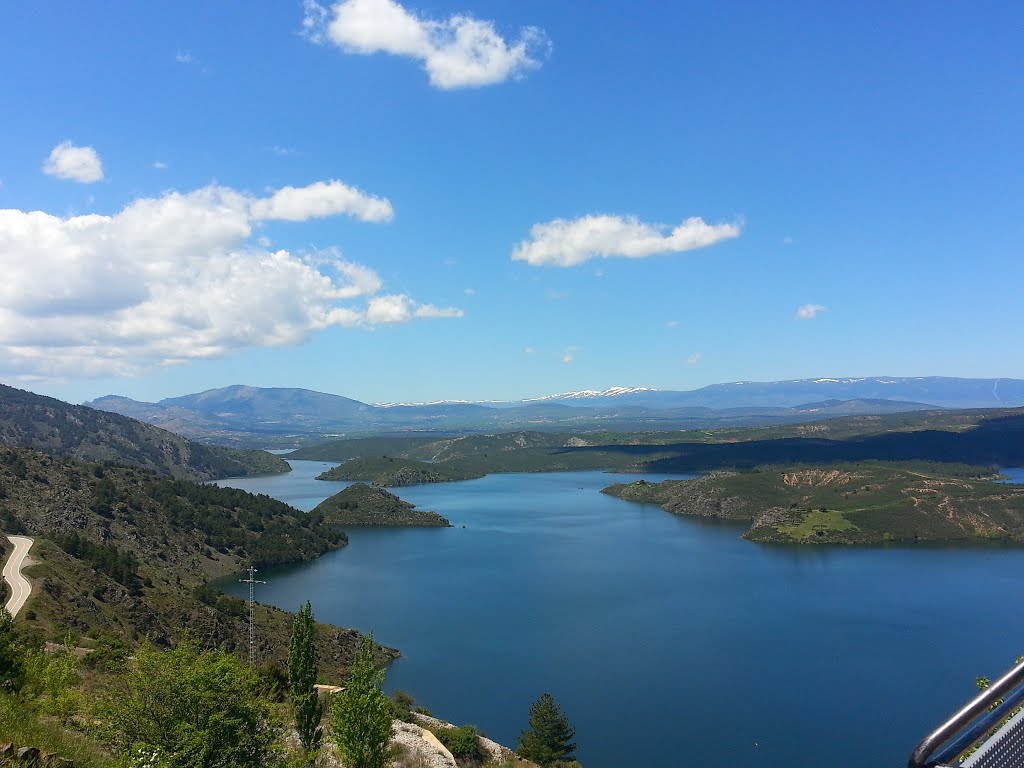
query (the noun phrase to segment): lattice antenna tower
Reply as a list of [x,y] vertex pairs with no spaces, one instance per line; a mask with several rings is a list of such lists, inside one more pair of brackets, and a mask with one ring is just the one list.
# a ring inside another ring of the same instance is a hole
[[254,577],[257,569],[251,565],[248,569],[248,578],[244,580],[239,580],[240,583],[247,583],[249,587],[248,612],[249,652],[249,660],[251,665],[255,665],[256,661],[255,631],[254,608],[254,588],[255,584],[264,584],[268,582],[261,580],[256,580]]

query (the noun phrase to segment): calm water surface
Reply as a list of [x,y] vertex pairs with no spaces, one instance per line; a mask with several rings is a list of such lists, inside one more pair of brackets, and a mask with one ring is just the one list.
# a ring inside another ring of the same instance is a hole
[[[586,768],[754,767],[791,768],[903,766],[914,744],[974,693],[974,676],[1003,672],[1024,649],[1024,551],[1014,549],[785,547],[756,545],[739,538],[746,527],[687,519],[599,494],[600,487],[637,477],[598,473],[500,474],[473,481],[398,489],[402,498],[450,518],[454,529],[396,530],[351,529],[349,546],[305,565],[264,571],[258,599],[292,611],[309,598],[318,619],[373,632],[377,641],[400,648],[405,655],[389,669],[388,689],[404,688],[440,716],[458,723],[475,723],[490,736],[513,747],[526,723],[529,705],[542,691],[551,691],[578,730],[579,755]],[[329,464],[295,461],[290,475],[225,481],[229,485],[271,495],[305,510],[349,484],[314,480]],[[1005,472],[1024,483],[1024,469]]]

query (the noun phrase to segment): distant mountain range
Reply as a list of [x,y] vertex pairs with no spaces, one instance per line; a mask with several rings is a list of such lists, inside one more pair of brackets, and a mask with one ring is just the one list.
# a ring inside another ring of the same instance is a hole
[[579,391],[515,401],[497,401],[369,404],[341,396],[302,389],[262,388],[237,385],[148,403],[117,396],[101,397],[84,405],[136,418],[197,440],[250,445],[285,445],[330,436],[417,431],[441,433],[534,429],[630,431],[751,426],[801,422],[841,416],[881,414],[941,408],[980,408],[1024,405],[1024,379],[967,379],[944,377],[877,377],[873,378],[827,378],[769,382],[737,382],[713,385],[691,391],[673,391],[636,387],[618,387],[601,391]]

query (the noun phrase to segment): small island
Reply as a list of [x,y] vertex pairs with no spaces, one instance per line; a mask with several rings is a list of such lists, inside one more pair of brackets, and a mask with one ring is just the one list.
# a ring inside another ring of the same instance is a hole
[[626,500],[657,504],[673,514],[712,517],[751,523],[744,537],[757,542],[815,544],[874,544],[927,541],[940,542],[987,542],[1024,543],[1024,486],[1000,483],[991,468],[922,462],[863,462],[825,466],[763,467],[750,471],[719,471],[693,480],[668,480],[658,483],[639,481],[609,486],[603,492]]
[[382,488],[361,483],[357,483],[323,501],[312,510],[311,514],[320,515],[342,526],[438,527],[452,527],[448,520],[436,512],[416,510],[415,506]]
[[433,463],[402,458],[386,457],[361,457],[349,459],[342,464],[320,474],[316,479],[321,480],[357,480],[369,482],[376,486],[387,487],[396,487],[432,483],[453,482],[481,478],[485,475],[484,471],[459,464],[444,462]]

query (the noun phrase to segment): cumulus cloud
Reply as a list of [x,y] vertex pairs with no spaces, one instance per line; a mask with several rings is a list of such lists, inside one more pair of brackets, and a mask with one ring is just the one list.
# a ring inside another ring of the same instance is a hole
[[642,258],[661,253],[681,252],[709,246],[724,240],[739,236],[741,229],[738,224],[707,224],[700,218],[689,218],[667,233],[666,228],[640,222],[637,218],[611,215],[588,215],[574,220],[558,219],[531,227],[530,239],[520,243],[513,252],[512,259],[526,262],[531,265],[575,266],[597,257],[607,258],[612,257]]
[[100,181],[104,178],[101,160],[95,148],[75,146],[71,141],[64,141],[53,148],[43,165],[43,173],[62,179],[77,181],[83,183],[92,183]]
[[814,319],[820,314],[827,311],[828,307],[818,304],[807,304],[800,307],[796,310],[795,317],[798,319],[805,320]]
[[186,193],[168,192],[159,197],[137,199],[113,215],[56,216],[42,211],[0,210],[0,326],[0,373],[18,376],[129,375],[154,365],[173,365],[197,359],[224,357],[243,347],[295,345],[328,326],[363,327],[422,318],[462,317],[462,310],[418,303],[407,295],[381,293],[385,284],[372,268],[345,260],[336,249],[299,253],[272,249],[253,236],[259,220],[277,218],[295,220],[342,213],[372,221],[383,220],[384,199],[344,194],[324,205],[324,189],[341,183],[327,182],[304,188],[286,188],[259,199],[226,187],[210,186]]
[[252,201],[252,212],[255,219],[272,220],[300,221],[346,213],[368,222],[390,222],[394,214],[390,202],[385,199],[369,195],[355,188],[336,180],[318,182],[301,188],[285,187],[276,191],[268,198]]
[[496,30],[493,23],[462,14],[457,14],[441,20],[422,18],[393,0],[343,0],[327,7],[312,0],[306,0],[302,31],[307,38],[318,44],[332,43],[348,53],[369,54],[381,52],[420,60],[428,74],[431,84],[442,89],[483,86],[503,82],[540,66],[540,59],[550,50],[550,44],[543,31],[532,26],[522,29],[516,42],[506,41]]

